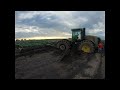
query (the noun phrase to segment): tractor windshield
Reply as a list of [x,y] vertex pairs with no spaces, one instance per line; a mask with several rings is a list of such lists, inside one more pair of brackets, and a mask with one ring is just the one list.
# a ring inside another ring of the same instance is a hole
[[77,32],[73,32],[72,36],[73,40],[76,40],[81,39],[81,33],[76,31]]
[[81,39],[81,33],[79,32],[77,32],[78,36],[78,39]]

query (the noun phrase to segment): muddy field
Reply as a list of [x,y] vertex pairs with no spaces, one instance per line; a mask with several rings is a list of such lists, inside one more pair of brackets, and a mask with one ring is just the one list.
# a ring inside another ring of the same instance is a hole
[[43,47],[43,49],[32,53],[31,55],[25,54],[27,55],[22,55],[16,58],[15,61],[15,79],[104,79],[105,77],[105,56],[101,57],[99,53],[89,54],[82,54],[75,52],[66,56],[61,60],[61,56],[65,53],[53,47]]

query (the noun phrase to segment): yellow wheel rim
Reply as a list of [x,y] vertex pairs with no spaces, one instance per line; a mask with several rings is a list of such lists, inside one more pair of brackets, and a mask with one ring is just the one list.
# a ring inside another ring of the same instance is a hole
[[91,52],[90,51],[90,47],[88,45],[84,45],[82,48],[82,52],[83,51],[87,53]]

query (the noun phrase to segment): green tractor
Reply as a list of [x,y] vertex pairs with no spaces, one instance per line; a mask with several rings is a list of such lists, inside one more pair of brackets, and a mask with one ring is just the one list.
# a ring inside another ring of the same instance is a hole
[[95,52],[98,48],[98,43],[102,40],[100,38],[96,36],[86,35],[85,34],[85,28],[80,28],[78,29],[74,29],[70,30],[72,31],[72,39],[71,40],[67,39],[65,39],[58,41],[57,45],[57,49],[58,48],[64,51],[65,50],[66,50],[76,47],[77,50],[80,51],[87,53],[91,53]]

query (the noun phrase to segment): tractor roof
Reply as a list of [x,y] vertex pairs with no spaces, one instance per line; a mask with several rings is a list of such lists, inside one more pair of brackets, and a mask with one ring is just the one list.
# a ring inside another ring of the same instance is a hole
[[74,29],[71,29],[71,31],[79,31],[84,29],[86,28],[78,28]]

